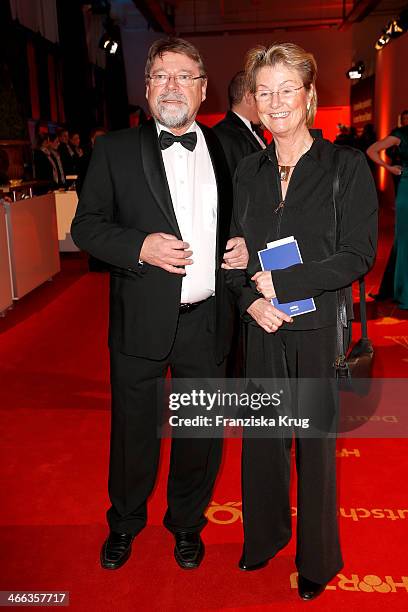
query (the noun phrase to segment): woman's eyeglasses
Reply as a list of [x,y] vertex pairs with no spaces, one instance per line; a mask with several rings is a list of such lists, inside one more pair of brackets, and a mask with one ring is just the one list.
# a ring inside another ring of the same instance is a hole
[[294,99],[298,90],[299,91],[305,87],[303,85],[297,88],[293,87],[285,87],[274,92],[266,90],[260,90],[255,92],[254,96],[257,102],[264,104],[271,102],[274,94],[278,96],[280,101],[290,101]]

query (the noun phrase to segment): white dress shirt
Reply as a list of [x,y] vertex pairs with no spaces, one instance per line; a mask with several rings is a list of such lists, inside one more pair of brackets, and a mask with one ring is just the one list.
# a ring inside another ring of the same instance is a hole
[[263,149],[267,147],[266,146],[265,144],[254,130],[252,129],[251,122],[246,118],[237,113],[238,112],[233,111],[244,123],[260,144]]
[[[187,131],[197,133],[197,144],[193,151],[189,151],[180,143],[176,142],[166,149],[161,151],[174,210],[183,240],[189,244],[192,251],[193,264],[186,266],[186,275],[182,280],[181,303],[194,303],[206,299],[214,294],[215,290],[216,242],[217,218],[217,204],[218,194],[214,171],[204,136],[198,125],[194,122]],[[156,122],[158,133],[162,130],[170,132],[171,130]]]

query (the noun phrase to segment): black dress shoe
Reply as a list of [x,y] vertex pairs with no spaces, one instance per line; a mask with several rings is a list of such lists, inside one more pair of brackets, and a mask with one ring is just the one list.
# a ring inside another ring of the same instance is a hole
[[175,543],[174,556],[179,566],[184,569],[194,569],[198,568],[204,556],[204,545],[198,532],[175,532]]
[[298,577],[298,592],[300,597],[304,600],[310,600],[314,599],[324,592],[327,583],[322,584],[316,583],[307,579],[299,574]]
[[239,561],[238,566],[241,570],[246,571],[255,571],[261,569],[266,566],[267,566],[270,559],[269,558],[260,562],[251,565],[246,562],[246,561],[244,553]]
[[120,568],[129,559],[131,552],[132,542],[135,536],[131,534],[119,533],[111,531],[108,537],[105,541],[101,550],[100,559],[102,567],[106,569],[114,570]]

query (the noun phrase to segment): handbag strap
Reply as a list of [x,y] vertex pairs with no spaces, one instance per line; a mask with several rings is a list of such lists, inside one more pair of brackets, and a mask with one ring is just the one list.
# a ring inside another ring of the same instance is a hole
[[360,304],[360,310],[361,332],[361,337],[364,339],[368,339],[367,319],[366,296],[365,281],[364,277],[359,280]]
[[[346,308],[344,290],[337,290],[336,293],[337,298],[336,319],[337,358],[335,364],[337,371],[342,368],[346,369],[344,338],[344,328],[347,324]],[[339,149],[335,147],[333,158],[333,178],[332,197],[334,224],[333,225],[334,232],[333,241],[333,251],[336,253],[338,241],[338,218],[337,199],[340,187],[339,168]]]
[[[338,238],[337,234],[338,232],[338,212],[337,201],[340,188],[339,169],[339,155],[340,151],[337,147],[334,152],[333,161],[334,172],[333,173],[333,188],[332,195],[334,214],[334,233],[335,247],[337,250]],[[366,293],[365,288],[365,279],[363,276],[359,281],[360,309],[361,333],[362,338],[368,338],[367,325]],[[347,320],[344,324],[343,313],[342,313],[341,318],[343,321],[343,325],[347,325]]]

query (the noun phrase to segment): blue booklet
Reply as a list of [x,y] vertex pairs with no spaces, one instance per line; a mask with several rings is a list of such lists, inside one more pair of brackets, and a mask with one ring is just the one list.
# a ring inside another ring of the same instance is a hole
[[[267,248],[258,252],[261,265],[263,271],[272,271],[286,268],[296,264],[303,263],[298,244],[294,237],[292,236],[283,239],[268,243]],[[276,297],[270,301],[278,309],[293,317],[315,311],[316,307],[313,298],[309,298],[286,303],[279,303]]]

